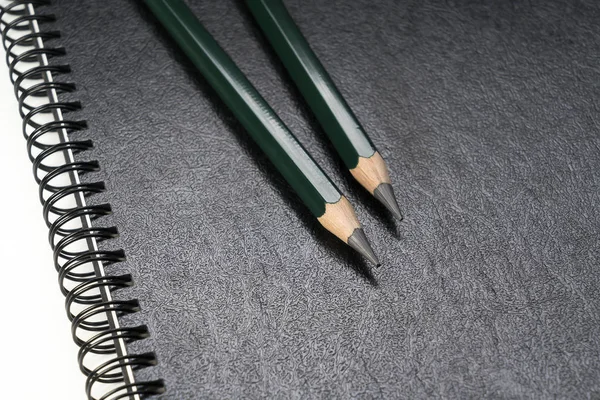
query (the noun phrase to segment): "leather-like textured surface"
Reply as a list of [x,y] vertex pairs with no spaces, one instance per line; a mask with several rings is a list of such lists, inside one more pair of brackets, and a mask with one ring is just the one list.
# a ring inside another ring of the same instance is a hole
[[53,7],[73,71],[69,79],[77,84],[84,109],[77,117],[87,119],[90,128],[81,135],[94,140],[96,149],[79,157],[99,159],[103,172],[85,179],[105,179],[109,192],[90,198],[90,202],[111,202],[115,214],[96,223],[117,225],[122,236],[101,246],[126,250],[127,262],[108,267],[109,273],[131,272],[137,285],[114,293],[117,298],[138,298],[143,311],[121,320],[125,324],[147,323],[152,337],[129,346],[132,351],[155,351],[160,365],[136,372],[138,379],[163,377],[168,387],[164,399],[227,398],[597,398],[600,394],[599,247],[600,152],[598,100],[600,96],[600,3],[592,1],[450,1],[290,0],[285,3],[389,165],[405,221],[399,224],[350,177],[242,4],[230,0],[189,1],[197,15],[352,202],[384,266],[370,273],[352,251],[322,229],[267,161],[140,1],[78,1],[57,0]]

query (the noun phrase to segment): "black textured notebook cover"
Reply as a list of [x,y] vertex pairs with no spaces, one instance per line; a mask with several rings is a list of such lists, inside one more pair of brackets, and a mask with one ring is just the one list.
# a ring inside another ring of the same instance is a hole
[[159,364],[136,372],[137,380],[164,378],[167,389],[164,399],[227,398],[587,398],[600,397],[599,241],[600,161],[599,117],[600,81],[600,3],[593,1],[455,1],[287,0],[290,12],[388,163],[405,220],[398,224],[349,175],[242,3],[229,0],[189,0],[189,5],[355,206],[383,266],[369,274],[367,264],[319,225],[140,1],[59,1],[50,7],[59,20],[49,28],[60,30],[77,91],[62,98],[80,100],[85,108],[75,117],[87,120],[90,128],[73,136],[92,139],[96,148],[79,156],[98,160],[103,170],[83,179],[106,181],[108,192],[88,198],[91,203],[110,202],[114,214],[95,223],[118,226],[121,238],[101,243],[102,248],[124,248],[128,261],[106,267],[110,273],[132,273],[136,285],[113,292],[114,298],[139,298],[141,312],[120,319],[123,325],[148,324],[151,338],[128,345],[129,352],[155,351]]

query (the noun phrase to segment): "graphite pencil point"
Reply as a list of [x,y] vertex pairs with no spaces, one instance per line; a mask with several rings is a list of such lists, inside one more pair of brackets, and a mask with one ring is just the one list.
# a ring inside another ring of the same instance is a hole
[[403,218],[403,216],[400,209],[393,191],[391,184],[387,183],[381,183],[373,192],[374,197],[382,203],[400,222]]
[[347,241],[348,245],[354,249],[378,267],[380,263],[362,229],[357,227]]

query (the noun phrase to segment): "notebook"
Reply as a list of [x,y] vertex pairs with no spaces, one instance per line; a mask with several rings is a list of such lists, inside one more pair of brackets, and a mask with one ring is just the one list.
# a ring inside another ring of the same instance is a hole
[[387,162],[406,218],[399,224],[350,177],[242,2],[189,0],[190,7],[353,204],[384,266],[372,270],[320,227],[141,1],[57,1],[33,7],[41,32],[61,32],[43,37],[45,49],[57,49],[47,61],[57,67],[54,81],[73,83],[76,87],[56,85],[62,118],[78,123],[57,125],[56,132],[66,127],[74,156],[65,155],[65,163],[78,163],[69,179],[86,187],[76,194],[79,224],[58,226],[89,246],[84,260],[94,265],[81,280],[100,291],[72,294],[68,299],[90,297],[88,306],[109,314],[84,320],[82,352],[99,351],[97,368],[87,358],[89,398],[137,398],[186,399],[209,398],[591,398],[600,395],[599,234],[600,139],[598,133],[598,55],[600,6],[595,2],[544,1],[523,3],[407,1],[285,1],[290,12]]

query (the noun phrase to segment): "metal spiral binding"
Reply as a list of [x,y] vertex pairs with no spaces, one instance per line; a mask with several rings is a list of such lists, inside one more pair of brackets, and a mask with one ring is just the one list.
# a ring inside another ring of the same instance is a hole
[[[147,326],[115,327],[108,317],[109,312],[120,316],[137,312],[140,308],[137,300],[111,300],[102,295],[102,291],[108,292],[132,286],[131,275],[100,275],[82,267],[99,262],[103,267],[126,260],[123,250],[93,250],[88,246],[83,250],[73,250],[73,244],[109,240],[118,236],[116,227],[87,227],[83,224],[73,228],[73,221],[85,219],[94,220],[111,213],[110,204],[61,206],[61,201],[76,196],[87,197],[106,191],[104,182],[82,183],[70,178],[68,184],[56,183],[58,177],[81,175],[98,171],[100,167],[97,161],[67,161],[57,166],[48,161],[55,154],[79,154],[94,147],[92,140],[63,141],[57,144],[46,144],[41,139],[50,133],[66,132],[66,134],[86,129],[86,122],[60,118],[46,123],[35,123],[34,118],[43,114],[55,115],[57,109],[62,114],[80,110],[80,102],[54,102],[48,99],[48,92],[71,93],[75,91],[75,84],[45,79],[49,75],[54,78],[70,73],[69,64],[41,65],[21,70],[22,63],[39,61],[42,55],[49,59],[65,56],[65,49],[58,47],[35,46],[38,40],[45,42],[60,38],[59,31],[31,31],[32,22],[42,25],[55,21],[55,15],[32,13],[30,7],[49,5],[49,0],[17,0],[0,9],[0,23],[1,39],[6,52],[6,58],[23,122],[22,129],[27,145],[28,155],[33,164],[34,177],[39,186],[39,195],[43,208],[43,217],[49,229],[49,239],[62,293],[66,296],[66,311],[71,322],[73,339],[80,348],[78,359],[81,371],[86,375],[86,393],[89,400],[142,399],[165,392],[163,381],[129,382],[125,379],[124,368],[134,370],[156,365],[156,359],[153,353],[118,355],[116,343],[119,339],[126,343],[147,338],[149,334]],[[115,355],[92,369],[86,367],[86,359],[90,354]],[[117,384],[99,398],[92,396],[93,387],[98,383]],[[36,105],[31,101],[35,98],[48,100],[44,104]],[[24,83],[32,80],[44,80],[27,87]],[[16,49],[26,47],[22,53]],[[73,308],[81,309],[74,313]]]

